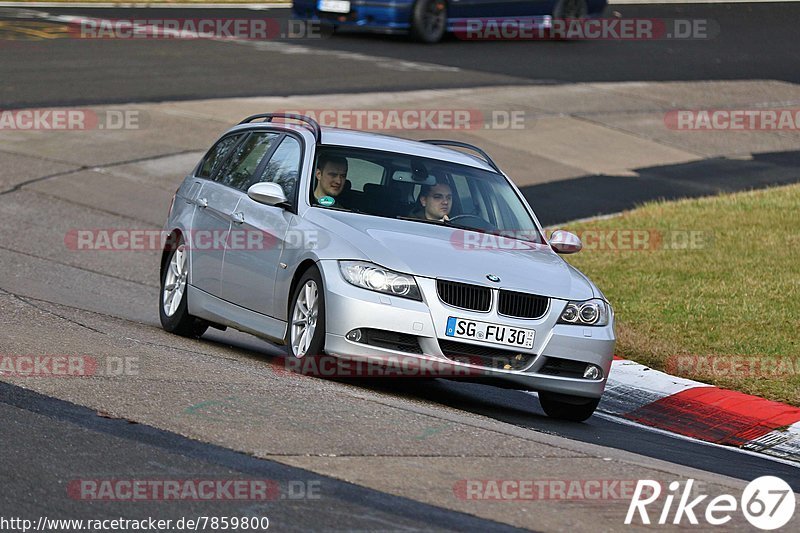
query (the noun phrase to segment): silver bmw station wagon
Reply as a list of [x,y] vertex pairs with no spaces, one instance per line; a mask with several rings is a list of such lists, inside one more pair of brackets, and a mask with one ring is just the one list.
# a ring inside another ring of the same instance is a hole
[[338,361],[384,362],[397,357],[451,370],[437,375],[536,392],[547,415],[577,421],[588,419],[599,404],[611,365],[615,341],[613,309],[595,284],[558,255],[580,251],[581,241],[571,233],[556,230],[548,239],[533,212],[516,186],[480,148],[452,140],[414,141],[357,131],[321,127],[313,119],[300,115],[264,114],[251,116],[222,135],[175,193],[165,228],[168,236],[161,263],[160,320],[165,330],[184,336],[200,337],[208,327],[233,328],[288,346],[287,362],[333,356]]

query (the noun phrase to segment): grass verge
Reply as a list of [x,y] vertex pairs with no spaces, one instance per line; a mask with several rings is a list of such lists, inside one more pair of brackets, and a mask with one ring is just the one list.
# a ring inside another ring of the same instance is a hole
[[723,387],[800,406],[800,216],[800,184],[777,188],[673,202],[653,202],[610,219],[566,225],[562,228],[576,231],[584,240],[585,250],[567,259],[594,280],[614,306],[617,322],[617,354],[654,368]]

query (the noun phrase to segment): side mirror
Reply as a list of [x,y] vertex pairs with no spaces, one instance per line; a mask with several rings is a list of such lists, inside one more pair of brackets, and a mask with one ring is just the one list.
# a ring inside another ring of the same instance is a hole
[[255,201],[264,204],[274,206],[288,202],[282,187],[279,184],[270,182],[262,182],[252,185],[247,192],[248,196]]
[[554,251],[561,254],[570,254],[578,252],[582,249],[582,242],[578,236],[570,232],[562,230],[555,230],[552,234],[549,240],[549,244]]

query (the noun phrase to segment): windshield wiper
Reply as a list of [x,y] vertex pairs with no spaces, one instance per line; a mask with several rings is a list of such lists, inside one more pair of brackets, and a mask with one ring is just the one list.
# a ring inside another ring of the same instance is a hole
[[530,244],[544,244],[536,240],[530,240],[513,236],[514,235],[506,235],[500,230],[495,229],[491,230],[464,225],[452,222],[452,219],[444,220],[433,220],[421,218],[402,216],[397,216],[394,218],[401,220],[407,220],[454,228],[462,229],[468,231],[472,231],[478,233],[511,239]]
[[450,225],[447,221],[437,220],[431,220],[426,218],[422,218],[403,216],[397,216],[394,218],[401,220],[406,220],[439,225],[449,226]]

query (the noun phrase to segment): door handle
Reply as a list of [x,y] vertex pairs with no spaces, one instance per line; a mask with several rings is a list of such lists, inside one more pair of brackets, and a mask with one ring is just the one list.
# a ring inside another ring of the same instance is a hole
[[208,207],[208,202],[206,198],[198,198],[195,202],[197,206],[201,208],[205,208]]
[[245,220],[242,212],[235,212],[230,215],[232,221],[237,224],[243,224]]

